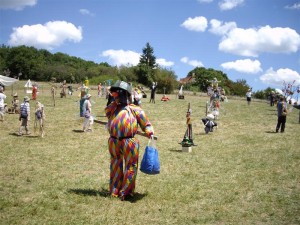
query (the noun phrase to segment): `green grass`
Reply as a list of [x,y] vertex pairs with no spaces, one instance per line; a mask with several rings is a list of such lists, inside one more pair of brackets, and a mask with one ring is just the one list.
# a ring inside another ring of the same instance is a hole
[[[277,120],[275,108],[269,106],[268,102],[254,101],[248,107],[245,99],[229,98],[229,103],[223,103],[218,121],[219,127],[215,132],[205,135],[201,119],[205,114],[205,104],[208,98],[204,96],[186,95],[184,100],[176,99],[176,95],[171,95],[171,102],[160,102],[161,95],[157,95],[155,104],[150,104],[149,99],[143,99],[142,106],[153,124],[158,139],[157,146],[161,163],[161,174],[152,176],[138,172],[135,198],[131,201],[122,202],[109,196],[108,192],[109,168],[109,156],[107,142],[108,134],[103,125],[94,124],[94,133],[81,133],[83,121],[79,116],[78,91],[72,96],[62,99],[57,94],[55,108],[50,97],[50,86],[43,84],[43,90],[37,98],[45,105],[46,114],[45,139],[33,134],[33,116],[30,126],[32,135],[20,137],[15,136],[19,126],[18,115],[6,114],[4,123],[0,123],[0,142],[1,146],[0,169],[0,224],[156,224],[300,224],[300,167],[299,126],[298,119],[299,111],[295,109],[288,115],[285,133],[274,133]],[[187,107],[191,102],[194,140],[197,146],[193,147],[191,153],[182,153],[180,144],[186,129],[185,118]],[[96,91],[92,90],[93,113],[100,120],[105,120],[103,109],[107,101],[103,98],[96,98]],[[143,137],[139,137],[141,144],[140,159],[148,140]],[[22,90],[18,90],[21,100],[25,94]],[[34,111],[34,102],[31,100],[31,110]],[[7,103],[11,102],[11,96],[8,96]],[[9,88],[5,94],[10,95]]]

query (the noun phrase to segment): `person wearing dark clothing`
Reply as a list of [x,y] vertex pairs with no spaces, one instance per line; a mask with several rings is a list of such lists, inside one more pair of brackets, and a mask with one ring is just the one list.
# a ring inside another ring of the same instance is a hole
[[150,87],[151,93],[150,100],[150,104],[151,102],[155,103],[155,94],[157,86],[157,82],[153,82],[152,86]]
[[280,131],[279,130],[280,128],[281,133],[283,133],[285,129],[286,117],[287,108],[286,103],[284,97],[281,97],[279,102],[277,104],[277,113],[278,119],[276,128],[276,132]]

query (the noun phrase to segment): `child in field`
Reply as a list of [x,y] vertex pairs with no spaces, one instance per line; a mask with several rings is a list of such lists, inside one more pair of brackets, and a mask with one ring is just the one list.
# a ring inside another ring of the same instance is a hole
[[24,101],[20,106],[20,114],[19,118],[20,124],[18,135],[21,136],[22,136],[22,131],[23,127],[25,128],[27,136],[28,135],[30,134],[28,126],[28,124],[30,120],[30,106],[29,102],[30,100],[28,96],[26,96],[24,97]]
[[91,95],[92,94],[87,94],[86,97],[86,99],[84,103],[83,104],[83,111],[84,109],[83,113],[84,117],[83,132],[90,131],[92,131],[93,117],[91,115],[91,110],[92,106],[90,101]]
[[39,131],[42,138],[44,137],[44,120],[45,118],[44,105],[39,102],[36,102],[35,118],[35,122],[34,126],[35,132],[38,126],[39,127]]

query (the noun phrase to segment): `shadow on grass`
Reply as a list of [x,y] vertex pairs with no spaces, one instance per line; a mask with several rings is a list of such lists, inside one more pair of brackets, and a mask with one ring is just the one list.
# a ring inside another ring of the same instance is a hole
[[31,136],[33,135],[25,135],[19,136],[18,133],[9,133],[9,135],[10,135],[22,138],[36,138],[41,137],[37,135]]
[[72,130],[73,132],[78,133],[83,133],[83,130]]
[[181,148],[180,150],[176,149],[171,149],[168,151],[175,152],[180,152],[181,153],[182,152]]
[[[68,191],[69,193],[73,193],[78,195],[87,196],[99,196],[107,198],[115,198],[111,196],[108,190],[102,189],[102,190],[84,189],[69,189]],[[123,201],[127,201],[133,203],[138,201],[145,197],[148,194],[134,193],[134,196],[129,196]]]
[[211,135],[209,134],[214,132],[204,133],[206,132],[202,132],[197,134],[196,132],[196,135],[204,136],[209,135]]
[[106,190],[102,189],[102,190],[84,189],[69,189],[68,191],[69,193],[73,193],[78,195],[89,196],[97,196],[106,197],[110,197],[110,193]]
[[279,132],[273,131],[266,131],[266,133],[275,134]]

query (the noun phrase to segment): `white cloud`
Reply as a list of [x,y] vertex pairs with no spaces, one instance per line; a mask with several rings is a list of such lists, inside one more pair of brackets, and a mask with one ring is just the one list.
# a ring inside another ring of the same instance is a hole
[[198,0],[199,3],[209,3],[213,2],[213,0]]
[[61,45],[66,41],[72,41],[75,43],[80,42],[82,38],[82,31],[81,26],[77,27],[71,23],[64,21],[50,21],[43,25],[42,24],[30,25],[25,25],[21,27],[13,28],[13,32],[10,36],[8,43],[13,46],[23,45],[32,46],[39,48],[52,49]]
[[220,66],[228,70],[232,69],[242,73],[246,73],[255,74],[261,71],[262,71],[260,61],[256,60],[245,59],[243,60],[237,60],[233,62],[228,62],[220,64],[222,65]]
[[138,64],[140,59],[140,54],[133,51],[115,50],[111,49],[102,52],[101,56],[108,57],[112,64],[119,66],[123,65],[124,66],[129,65],[133,65],[134,66]]
[[170,67],[174,65],[174,62],[170,61],[166,61],[166,59],[160,58],[158,59],[156,59],[156,63],[160,65],[161,66],[166,67]]
[[206,18],[201,16],[199,17],[192,18],[190,17],[181,24],[181,26],[191,31],[202,32],[204,32],[205,31],[207,27],[207,23],[208,23]]
[[95,15],[88,10],[86,9],[80,9],[79,11],[82,15],[86,15],[93,16]]
[[[112,64],[118,66],[136,66],[140,61],[140,53],[128,50],[127,51],[123,50],[115,50],[111,49],[109,50],[103,51],[101,55],[103,57],[108,57],[111,63]],[[160,59],[156,59],[156,63],[161,66],[165,67],[169,67],[174,65],[174,62],[168,61],[162,58],[158,58]]]
[[288,5],[284,7],[287,9],[294,9],[299,10],[300,8],[300,3],[296,3],[291,6]]
[[195,67],[202,67],[204,66],[202,62],[200,61],[195,60],[191,60],[187,57],[182,57],[180,60],[181,62],[192,66]]
[[33,6],[37,4],[37,0],[1,0],[0,3],[0,9],[6,9],[21,10],[27,6]]
[[285,28],[277,27],[273,28],[269,26],[265,26],[258,29],[251,28],[249,29],[236,28],[229,31],[229,33],[225,36],[223,38],[219,45],[219,50],[237,55],[257,57],[261,52],[280,53],[288,53],[297,52],[300,47],[300,37],[298,33],[294,30],[289,28]]
[[240,5],[245,1],[243,0],[224,0],[220,2],[219,3],[219,8],[224,11],[225,10],[230,10]]
[[210,32],[215,34],[218,35],[223,35],[227,34],[230,30],[237,28],[237,26],[235,22],[228,22],[222,23],[224,22],[215,19],[211,19],[213,20],[210,20],[211,28],[209,30]]
[[263,83],[270,85],[282,86],[284,82],[287,83],[292,83],[295,81],[294,85],[300,85],[300,74],[297,72],[293,70],[286,68],[282,69],[284,68],[279,69],[276,71],[273,70],[273,68],[271,68],[267,70],[266,73],[261,76],[260,79]]

